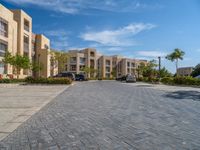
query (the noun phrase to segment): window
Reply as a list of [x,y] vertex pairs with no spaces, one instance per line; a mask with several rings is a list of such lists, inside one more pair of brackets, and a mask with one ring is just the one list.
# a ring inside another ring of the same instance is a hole
[[106,60],[106,66],[110,66],[110,60]]
[[76,71],[76,65],[71,65],[70,67],[70,71]]
[[4,19],[0,18],[0,35],[5,36],[3,37],[8,37],[8,24]]
[[28,35],[24,35],[24,51],[27,52],[29,51],[29,36]]
[[0,56],[4,56],[6,51],[9,49],[7,49],[8,47],[6,43],[5,43],[0,42]]
[[81,57],[80,58],[80,64],[84,64],[85,62],[85,58]]
[[29,32],[29,21],[25,19],[24,20],[24,30],[27,30],[25,31]]
[[70,59],[70,63],[76,63],[76,57],[71,57]]
[[46,44],[44,45],[45,49],[49,49],[49,46]]
[[134,67],[136,66],[135,63],[132,63],[131,66]]
[[130,67],[130,62],[127,62],[127,66]]
[[95,53],[94,52],[90,52],[90,56],[93,57],[95,56]]
[[110,67],[106,67],[106,72],[110,72]]

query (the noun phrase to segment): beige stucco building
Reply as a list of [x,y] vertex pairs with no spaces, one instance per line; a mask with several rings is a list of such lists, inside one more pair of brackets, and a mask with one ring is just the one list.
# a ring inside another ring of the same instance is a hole
[[146,66],[147,62],[146,60],[141,60],[126,58],[120,57],[122,56],[115,55],[113,56],[101,56],[98,60],[98,68],[99,76],[97,77],[102,78],[119,77],[123,76],[124,75],[131,74],[136,76],[137,77],[138,77],[137,68],[139,67],[140,63],[144,63]]
[[12,55],[15,55],[17,52],[17,30],[18,26],[17,22],[12,18],[14,18],[14,14],[9,10],[2,5],[0,4],[0,74],[4,75],[5,77],[5,74],[12,74],[13,72],[13,68],[12,66],[3,64],[1,61],[3,59],[5,52],[5,51],[9,51]]
[[190,76],[193,70],[193,67],[181,67],[183,68],[178,68],[177,71],[177,75],[180,76]]
[[25,70],[21,69],[19,77],[22,78],[33,75],[36,76],[47,77],[52,76],[58,73],[57,67],[56,63],[52,63],[51,61],[52,53],[50,53],[50,41],[48,38],[41,34],[34,34],[32,31],[32,18],[26,13],[22,10],[10,10],[6,8],[2,5],[0,3],[0,72],[1,76],[5,77],[8,74],[16,74],[15,68],[10,65],[3,64],[2,60],[6,51],[8,51],[13,55],[19,54],[20,55],[27,56],[30,60],[31,62],[35,61],[33,62],[37,63],[41,68],[42,69],[36,72],[32,72],[30,68]]
[[97,56],[96,49],[88,48],[81,50],[70,50],[68,51],[69,57],[68,62],[66,64],[66,71],[68,71],[77,74],[86,74],[88,78],[92,77],[96,77],[96,72],[94,73],[88,73],[88,74],[84,72],[84,68],[90,68],[94,70],[97,70]]

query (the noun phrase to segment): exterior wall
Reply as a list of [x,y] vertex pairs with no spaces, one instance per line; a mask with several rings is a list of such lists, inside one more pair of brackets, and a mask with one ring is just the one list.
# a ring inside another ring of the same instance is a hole
[[[66,70],[73,73],[78,74],[84,74],[84,71],[83,73],[82,68],[86,67],[95,69],[96,71],[97,69],[97,58],[96,51],[95,49],[87,48],[80,51],[78,50],[71,50],[68,52],[70,57],[69,58],[67,64],[67,68]],[[88,79],[89,78],[92,77],[96,77],[96,73],[92,74],[94,75],[90,74],[87,74]]]
[[[2,5],[0,3],[0,20],[6,23],[7,25],[7,36],[4,36],[0,34],[0,42],[6,44],[7,46],[7,50],[13,55],[15,55],[17,51],[17,22],[13,20],[13,13]],[[2,62],[1,64],[1,70],[0,74],[13,74],[13,67],[9,65],[4,65]],[[0,56],[0,61],[2,61],[3,57],[4,56]]]
[[[112,69],[113,71],[112,60],[113,60],[112,56],[101,56],[98,60],[98,66],[99,64],[98,69],[98,73],[99,73],[98,77],[101,78],[111,78],[112,76]],[[107,60],[109,63],[110,64],[107,64]]]
[[193,67],[185,67],[181,68],[178,68],[177,71],[177,75],[182,76],[190,76],[193,70]]
[[36,39],[35,54],[35,58],[37,63],[38,61],[38,65],[42,68],[40,72],[39,70],[36,76],[43,77],[49,77],[50,75],[50,70],[51,66],[50,61],[51,56],[50,51],[50,43],[49,39],[44,36],[44,35],[38,34],[37,36],[36,34]]
[[[32,36],[32,18],[22,10],[10,10],[12,11],[14,15],[14,19],[17,23],[18,24],[17,29],[17,53],[21,55],[25,55],[29,57],[30,61],[32,58],[31,58]],[[20,74],[20,78],[23,78],[29,75],[33,75],[32,74],[30,70],[21,70]],[[26,37],[28,38],[25,38]]]

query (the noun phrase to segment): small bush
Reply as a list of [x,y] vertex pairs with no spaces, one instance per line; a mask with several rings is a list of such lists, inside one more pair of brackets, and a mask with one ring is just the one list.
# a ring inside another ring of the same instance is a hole
[[167,84],[171,85],[174,84],[174,81],[172,77],[165,77],[161,79],[161,81],[163,84]]
[[111,77],[109,78],[102,78],[102,80],[114,80],[116,79]]
[[40,78],[42,77],[38,78],[28,77],[24,80],[28,83],[39,84],[71,84],[72,82],[72,80],[68,78]]
[[23,79],[10,79],[4,78],[6,79],[0,79],[0,83],[18,83],[26,81]]
[[176,77],[166,77],[161,80],[162,83],[166,84],[175,85],[173,84],[178,85],[193,85],[200,86],[200,79],[198,79],[191,77],[183,77],[180,76]]

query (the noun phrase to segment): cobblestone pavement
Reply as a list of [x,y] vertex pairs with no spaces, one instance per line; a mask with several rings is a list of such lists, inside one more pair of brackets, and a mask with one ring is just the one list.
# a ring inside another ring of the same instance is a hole
[[69,88],[28,120],[2,141],[0,145],[1,149],[6,149],[27,150],[31,149],[36,150],[58,150],[56,149],[71,150],[110,150],[114,149],[119,150],[129,149],[152,150],[182,150],[186,149],[193,150],[200,150],[200,93],[197,91],[176,91],[168,92],[150,88],[143,86],[131,86],[117,82],[96,81],[98,82],[87,82],[79,83]]

